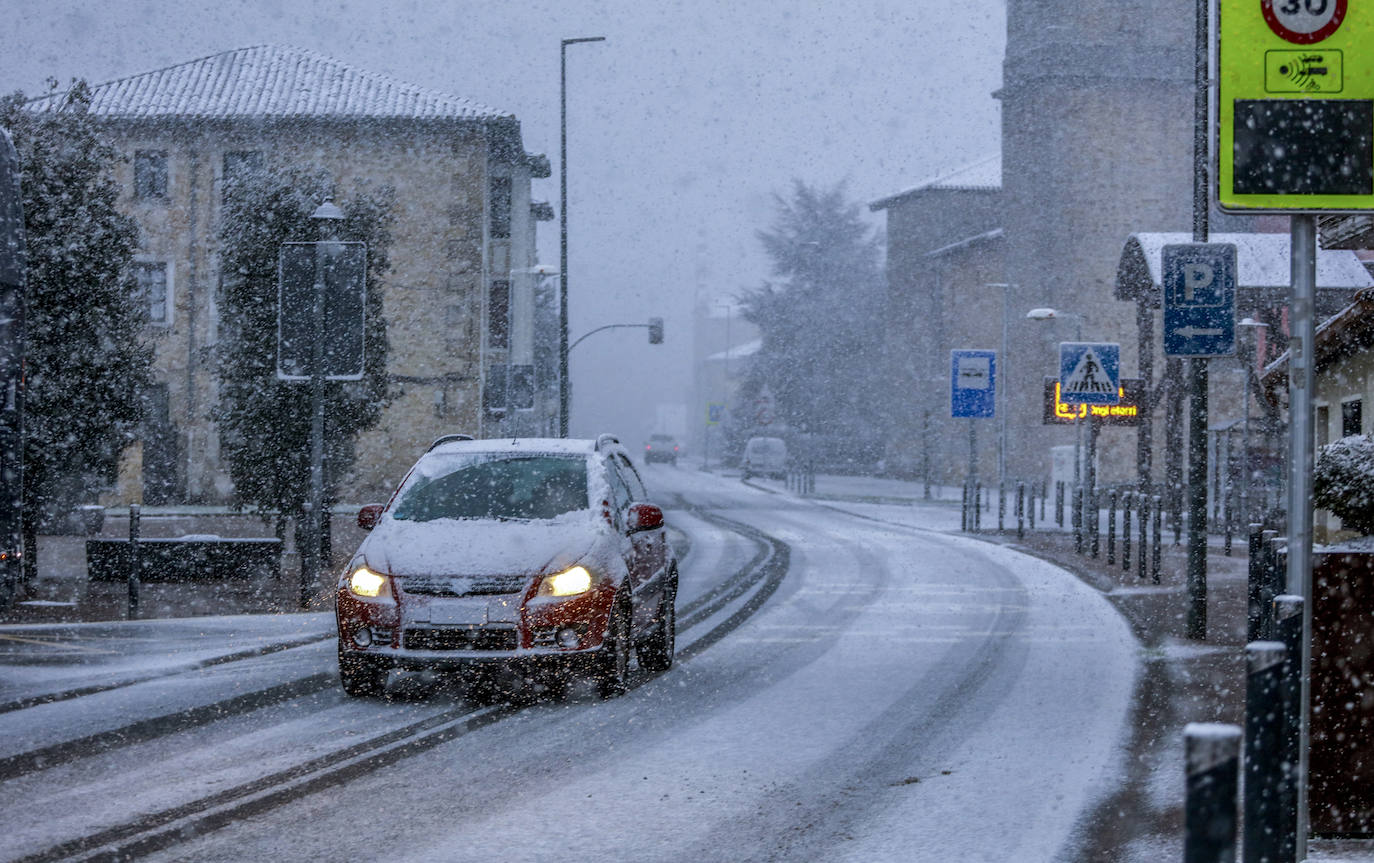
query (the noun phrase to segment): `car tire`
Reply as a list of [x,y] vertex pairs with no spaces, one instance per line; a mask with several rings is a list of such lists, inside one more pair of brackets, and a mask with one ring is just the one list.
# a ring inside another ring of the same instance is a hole
[[389,668],[370,657],[352,656],[340,652],[339,659],[340,682],[345,693],[352,697],[370,697],[383,695],[385,691]]
[[665,590],[661,599],[656,617],[657,625],[653,633],[637,645],[636,653],[640,666],[651,673],[663,673],[670,669],[673,663],[675,651],[675,609],[676,573]]
[[631,648],[630,613],[626,603],[618,602],[613,610],[606,639],[596,655],[594,678],[598,696],[603,700],[617,697],[624,694],[628,688],[629,666]]

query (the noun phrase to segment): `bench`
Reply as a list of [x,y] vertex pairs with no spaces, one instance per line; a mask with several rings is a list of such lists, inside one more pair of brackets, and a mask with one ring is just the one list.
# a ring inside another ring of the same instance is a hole
[[[281,573],[281,540],[274,538],[228,538],[211,535],[189,535],[176,538],[145,538],[139,540],[140,561],[139,580],[145,582],[187,582],[228,579],[250,579],[263,571],[277,579]],[[99,538],[86,540],[86,551],[88,578],[93,581],[127,581],[131,563],[130,541],[126,539]]]

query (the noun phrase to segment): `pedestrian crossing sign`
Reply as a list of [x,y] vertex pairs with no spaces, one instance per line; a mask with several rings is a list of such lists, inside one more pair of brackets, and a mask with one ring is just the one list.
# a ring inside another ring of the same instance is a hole
[[1060,344],[1060,399],[1066,404],[1111,405],[1119,402],[1120,377],[1120,345],[1108,343],[1065,342]]

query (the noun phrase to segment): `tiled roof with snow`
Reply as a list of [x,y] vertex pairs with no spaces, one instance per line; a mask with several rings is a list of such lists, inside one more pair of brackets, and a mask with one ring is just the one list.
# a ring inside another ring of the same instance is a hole
[[884,209],[901,199],[919,192],[929,190],[1000,190],[1002,182],[1001,157],[1000,152],[963,166],[953,171],[923,182],[892,195],[870,202],[870,211]]
[[[109,119],[199,118],[204,119],[365,119],[488,120],[513,119],[513,115],[467,99],[400,82],[383,75],[356,69],[336,60],[304,49],[261,45],[234,50],[93,86],[91,113]],[[64,97],[55,94],[29,102],[31,110],[54,110]]]

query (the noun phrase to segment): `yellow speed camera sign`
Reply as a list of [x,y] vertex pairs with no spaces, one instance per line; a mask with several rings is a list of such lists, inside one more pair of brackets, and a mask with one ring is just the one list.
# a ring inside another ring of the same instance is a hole
[[1256,212],[1336,212],[1374,210],[1374,6],[1367,0],[1218,0],[1218,202],[1224,210]]

